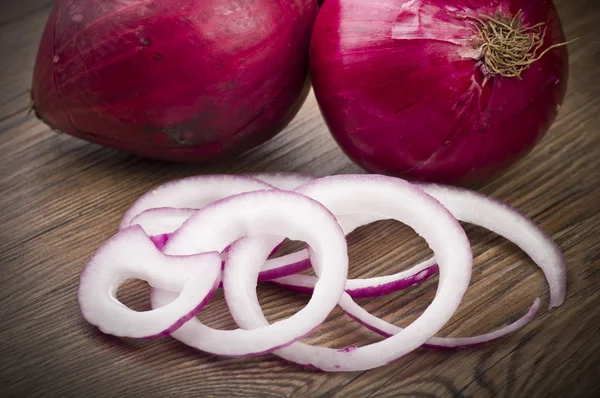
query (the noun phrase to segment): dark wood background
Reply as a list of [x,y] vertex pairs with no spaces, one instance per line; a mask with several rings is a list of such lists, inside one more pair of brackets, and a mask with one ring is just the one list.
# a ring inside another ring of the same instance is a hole
[[[53,1],[46,0],[0,0],[0,396],[112,397],[117,396],[297,396],[532,397],[571,397],[600,396],[600,270],[600,42],[585,39],[570,45],[571,80],[566,101],[553,128],[532,154],[498,178],[475,188],[514,205],[538,223],[561,245],[568,262],[568,296],[564,305],[550,312],[544,308],[530,327],[483,348],[446,352],[420,350],[388,366],[363,373],[327,374],[303,370],[273,356],[245,359],[223,359],[196,352],[169,338],[151,342],[120,340],[102,334],[82,320],[75,297],[79,273],[94,250],[116,231],[121,214],[146,190],[171,179],[203,173],[236,173],[254,171],[298,171],[324,175],[360,172],[336,146],[325,127],[312,94],[293,124],[271,142],[234,160],[208,165],[181,165],[144,160],[55,133],[28,114],[28,91],[37,44]],[[463,304],[441,335],[462,336],[489,331],[522,315],[538,294],[548,303],[548,290],[541,271],[514,245],[482,229],[466,226],[476,257],[472,285]],[[390,273],[429,255],[426,244],[397,222],[381,222],[355,232],[350,238],[351,276]],[[359,301],[376,315],[405,326],[421,312],[434,295],[436,278],[419,287],[383,298]],[[580,36],[600,39],[600,3],[596,0],[558,0],[557,5],[569,39]],[[327,323],[306,341],[335,348],[375,341],[379,338],[336,311]],[[258,296],[270,320],[287,317],[306,303],[306,298],[261,285]],[[220,294],[199,317],[212,326],[234,328]],[[137,309],[148,308],[147,284],[130,283],[118,293],[122,300]]]

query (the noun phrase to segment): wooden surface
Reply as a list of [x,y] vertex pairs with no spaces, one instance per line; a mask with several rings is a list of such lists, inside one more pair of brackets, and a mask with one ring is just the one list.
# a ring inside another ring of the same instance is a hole
[[[115,232],[121,215],[143,192],[170,179],[204,173],[235,173],[253,171],[301,171],[321,175],[360,172],[338,149],[325,128],[312,95],[294,122],[273,141],[235,160],[209,165],[178,165],[143,160],[54,133],[27,113],[29,86],[37,44],[52,2],[47,0],[1,0],[0,11],[0,396],[104,397],[127,396],[279,396],[560,397],[600,396],[600,289],[600,99],[600,44],[585,39],[570,46],[571,78],[567,98],[555,126],[532,154],[499,178],[476,188],[518,207],[550,233],[564,251],[568,264],[568,298],[563,306],[550,312],[544,308],[530,327],[483,348],[446,352],[419,350],[384,368],[361,373],[325,374],[303,370],[273,356],[245,359],[223,359],[196,352],[169,338],[151,342],[120,340],[102,334],[82,320],[75,297],[80,271],[96,248]],[[547,284],[538,268],[514,245],[482,229],[466,226],[476,258],[472,284],[463,304],[441,335],[462,336],[489,331],[522,315],[538,294],[548,303]],[[351,276],[388,274],[429,255],[426,245],[398,223],[382,222],[354,233],[350,238]],[[406,325],[422,311],[434,295],[436,278],[420,287],[379,299],[359,300],[369,311],[399,325]],[[580,36],[600,38],[600,3],[596,0],[561,0],[556,2],[569,39]],[[321,329],[305,341],[332,347],[369,343],[380,339],[336,311]],[[306,303],[306,298],[261,285],[258,296],[270,320],[287,317]],[[234,328],[220,294],[199,317],[212,326]],[[121,299],[137,309],[148,308],[147,285],[133,282],[119,292]]]

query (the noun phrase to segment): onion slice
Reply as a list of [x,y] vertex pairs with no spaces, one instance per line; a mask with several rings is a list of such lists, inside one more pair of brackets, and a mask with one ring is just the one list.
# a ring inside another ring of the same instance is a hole
[[[130,221],[130,225],[139,225],[149,235],[155,240],[160,241],[165,238],[165,244],[175,231],[181,227],[185,221],[191,217],[198,209],[166,207],[160,207],[145,210],[136,216]],[[162,236],[166,237],[161,239]]]
[[[178,208],[170,208],[155,208],[146,210],[136,216],[130,221],[130,225],[139,225],[148,233],[158,249],[162,250],[173,233],[189,218],[195,213],[198,209]],[[275,258],[266,261],[259,276],[259,281],[268,281],[301,272],[310,268],[311,266],[307,249],[301,249],[299,251]],[[351,232],[358,227],[369,223],[376,218],[372,215],[350,215],[338,217],[338,221],[346,234]],[[361,297],[367,297],[370,289],[360,289],[355,293]],[[390,290],[395,288],[406,282],[390,282]],[[381,295],[378,290],[374,290],[370,293]],[[420,270],[417,265],[413,270]],[[410,274],[410,270],[405,273]]]
[[494,199],[475,192],[464,189],[434,184],[418,184],[424,191],[438,200],[459,220],[483,227],[505,238],[514,243],[526,253],[542,269],[549,285],[550,297],[549,309],[559,306],[565,301],[567,282],[566,262],[560,249],[550,236],[531,220],[515,209]]
[[[200,175],[171,181],[151,190],[140,197],[124,215],[121,221],[119,229],[127,228],[135,217],[144,211],[149,209],[169,207],[176,208],[199,209],[211,203],[224,198],[241,193],[273,188],[268,184],[250,177],[227,175]],[[175,231],[174,229],[169,231],[155,231],[149,235],[162,234]]]
[[[140,225],[152,239],[158,249],[162,250],[170,237],[195,211],[213,202],[235,194],[265,189],[273,189],[292,190],[317,178],[306,174],[280,172],[282,173],[255,173],[244,176],[215,175],[190,177],[166,183],[150,191],[138,199],[122,219],[121,228],[132,225]],[[265,264],[259,276],[259,281],[266,281],[298,273],[310,268],[308,251],[305,249],[274,259],[269,259]],[[339,222],[346,234],[351,232],[358,227],[375,220],[372,215],[348,215],[339,218]]]
[[[421,347],[433,349],[444,350],[476,347],[480,345],[488,343],[506,336],[519,330],[531,322],[541,307],[541,300],[536,298],[526,314],[514,322],[504,327],[492,332],[471,337],[445,338],[433,337]],[[402,328],[398,327],[383,320],[371,314],[351,299],[346,297],[340,301],[340,305],[347,315],[359,323],[371,330],[385,337],[389,337],[402,331]]]
[[[550,309],[563,304],[566,293],[566,265],[564,257],[558,245],[538,226],[517,210],[492,198],[465,189],[433,184],[417,184],[427,193],[442,203],[458,220],[483,227],[513,242],[531,257],[544,273],[550,288]],[[414,285],[427,279],[435,273],[435,259],[432,258],[408,270],[389,276],[359,279],[348,279],[345,291],[354,298],[376,297]],[[302,293],[311,293],[313,282],[309,277],[293,276],[271,281],[284,288]],[[344,215],[337,218],[347,217],[346,220],[355,223],[346,229],[360,227],[361,220]]]
[[[537,297],[527,313],[515,322],[496,331],[473,337],[445,338],[434,337],[456,311],[469,284],[472,262],[470,244],[458,220],[485,227],[515,243],[528,254],[543,271],[550,287],[550,308],[563,304],[566,293],[566,265],[559,247],[543,230],[515,209],[477,193],[459,188],[424,183],[412,184],[397,178],[368,175],[348,175],[322,178],[292,173],[260,173],[247,176],[199,176],[167,183],[141,197],[124,216],[119,232],[98,249],[82,272],[77,295],[83,317],[104,332],[118,336],[149,339],[170,335],[195,348],[221,356],[239,357],[273,352],[283,358],[308,367],[330,371],[361,371],[384,365],[419,347],[449,349],[477,346],[503,337],[530,323],[540,308],[541,300]],[[434,257],[400,273],[374,278],[347,280],[348,260],[345,235],[361,226],[383,219],[394,219],[406,223],[427,241],[434,253]],[[353,297],[376,297],[417,284],[436,274],[440,273],[437,294],[422,315],[404,330],[370,314],[353,301]],[[323,322],[337,303],[355,321],[387,338],[383,341],[358,348],[334,349],[306,345],[297,341],[309,334]],[[268,280],[289,289],[313,294],[307,306],[290,318],[269,324],[260,307],[256,290],[258,282]],[[227,305],[240,330],[214,330],[194,317],[209,301],[220,282],[223,286]],[[151,286],[152,311],[135,312],[117,300],[117,290],[128,279],[145,279]],[[279,258],[268,259],[286,237],[307,242],[308,248]],[[293,274],[313,266],[317,277]]]
[[[216,330],[208,327],[194,318],[171,335],[178,340],[206,352],[224,356],[242,356],[263,354],[288,345],[304,337],[321,324],[336,306],[342,293],[347,276],[348,259],[345,237],[334,216],[320,203],[297,193],[282,191],[258,191],[233,196],[216,202],[194,213],[171,237],[163,251],[170,255],[187,255],[199,252],[214,251],[221,252],[241,237],[268,237],[263,247],[268,247],[261,258],[244,257],[244,269],[250,263],[257,264],[257,268],[246,272],[257,274],[270,252],[283,237],[304,241],[311,247],[311,261],[319,277],[313,296],[306,307],[288,319],[251,330]],[[177,296],[156,288],[152,295],[152,306],[157,309],[167,304]]]
[[[516,321],[502,328],[492,332],[472,337],[448,338],[433,337],[423,345],[424,348],[441,349],[449,349],[468,348],[473,347],[499,339],[512,333],[522,328],[532,321],[541,306],[541,300],[537,297],[527,313]],[[353,319],[369,329],[385,337],[389,337],[396,334],[400,333],[403,329],[385,321],[371,314],[351,299],[347,284],[346,291],[349,295],[341,300],[339,304],[346,314]],[[290,275],[275,282],[275,283],[288,289],[302,293],[311,293],[316,282],[316,278],[312,276],[302,275]]]
[[[128,228],[135,217],[146,210],[158,208],[178,208],[196,210],[218,200],[241,193],[269,189],[275,189],[292,190],[316,178],[310,175],[295,173],[285,173],[256,173],[245,176],[225,175],[205,175],[189,177],[168,182],[151,190],[140,197],[124,215],[120,224],[120,229]],[[184,219],[180,224],[168,223],[172,227],[165,231],[160,230],[151,232],[145,231],[151,235],[157,235],[172,232],[183,223]]]
[[[433,184],[417,184],[426,192],[437,199],[459,220],[486,228],[506,238],[516,244],[530,256],[543,271],[550,287],[550,308],[562,305],[566,292],[566,268],[563,254],[553,240],[540,228],[529,219],[510,206],[480,194],[464,189]],[[496,331],[478,336],[459,338],[432,338],[424,347],[441,349],[471,347],[503,337],[523,327],[533,319],[539,309],[541,301],[538,297],[525,315],[515,322]],[[370,329],[384,336],[388,336],[398,333],[402,329],[370,314],[352,300],[345,299],[339,304],[348,315]],[[302,293],[310,293],[314,284],[314,277],[302,275],[292,275],[273,281],[277,285]],[[353,295],[357,290],[356,282],[361,280],[363,288],[384,292],[386,285],[373,283],[376,278],[348,280],[345,291],[353,297],[367,297],[367,294]],[[404,277],[410,280],[411,276],[416,278],[425,271],[420,271],[418,267],[405,272]],[[431,259],[424,264],[435,261]]]
[[[240,193],[269,189],[293,189],[316,178],[312,176],[296,173],[256,173],[246,176],[214,175],[190,177],[169,182],[150,191],[138,199],[122,218],[120,229],[126,228],[131,225],[140,225],[150,237],[158,249],[162,250],[173,233],[197,210],[218,200]],[[263,281],[298,273],[311,267],[306,249],[298,252],[267,261],[259,280]]]
[[[175,208],[158,208],[146,210],[138,215],[131,221],[131,225],[138,225],[151,235],[151,239],[160,250],[163,250],[168,240],[178,228],[197,211],[193,209]],[[270,259],[266,261],[259,275],[259,281],[267,281],[298,273],[310,268],[311,266],[308,253],[305,249],[300,251],[276,258]],[[159,231],[169,231],[164,234]]]
[[[431,304],[419,318],[401,332],[383,341],[351,350],[339,350],[311,346],[297,342],[274,353],[286,359],[307,366],[328,371],[359,371],[374,368],[391,362],[419,347],[440,330],[455,312],[469,284],[471,273],[472,255],[469,242],[461,226],[440,203],[417,187],[402,180],[380,176],[339,176],[320,179],[303,186],[300,192],[320,202],[336,214],[348,214],[373,213],[405,222],[423,236],[434,252],[440,269],[440,280],[437,293]],[[256,245],[245,245],[230,252],[224,272],[224,291],[231,314],[238,325],[246,329],[262,328],[270,323],[260,311],[255,288],[258,270],[248,271],[245,266],[248,256],[245,251],[256,250]],[[235,296],[239,292],[246,292],[244,299],[230,299],[231,295]],[[345,291],[340,299],[351,298]],[[318,276],[321,270],[319,266],[314,266]],[[270,247],[262,247],[263,253]]]
[[[82,314],[88,322],[98,327],[102,332],[122,337],[141,338],[159,338],[172,333],[197,314],[209,300],[217,287],[221,277],[221,255],[217,252],[208,252],[194,255],[175,257],[168,256],[157,250],[152,242],[140,227],[134,226],[121,231],[99,248],[89,261],[81,275],[77,296]],[[119,286],[128,279],[141,279],[146,281],[152,286],[171,291],[181,292],[175,301],[162,308],[144,312],[134,311],[117,300],[116,295]]]

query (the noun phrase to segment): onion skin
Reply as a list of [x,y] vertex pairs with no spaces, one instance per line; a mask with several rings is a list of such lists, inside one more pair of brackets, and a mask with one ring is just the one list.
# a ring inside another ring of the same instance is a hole
[[[543,21],[549,28],[541,50],[565,40],[557,12],[550,0],[432,0],[428,1],[384,0],[373,1],[353,0],[328,0],[323,5],[316,21],[310,48],[312,81],[317,99],[331,133],[348,156],[367,171],[415,180],[464,185],[483,181],[494,176],[530,152],[548,130],[555,119],[566,92],[568,72],[568,55],[565,47],[554,48],[523,72],[521,79],[496,75],[486,79],[480,62],[466,54],[473,51],[474,25],[457,16],[460,12],[475,15],[494,15],[496,11],[513,16],[522,9],[524,24],[533,25]],[[435,23],[428,28],[423,21],[413,36],[398,34],[398,30],[410,25],[410,17],[417,15],[424,20],[433,13]],[[457,11],[447,11],[446,6],[453,7]],[[430,38],[414,38],[431,34]],[[458,38],[464,42],[451,42]]]
[[312,28],[318,8],[318,0],[259,0],[247,1],[225,0],[92,0],[57,0],[47,23],[40,45],[33,77],[32,98],[37,116],[56,130],[105,146],[142,156],[173,161],[207,161],[237,155],[270,139],[292,120],[309,92],[308,67],[308,47]]

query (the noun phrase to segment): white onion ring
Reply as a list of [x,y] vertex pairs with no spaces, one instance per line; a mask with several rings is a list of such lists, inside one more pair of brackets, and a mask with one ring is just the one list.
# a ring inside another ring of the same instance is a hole
[[[470,337],[448,338],[431,337],[422,347],[441,350],[447,349],[470,348],[502,338],[522,328],[532,321],[541,306],[541,300],[536,298],[526,314],[514,322],[495,331],[488,333]],[[396,334],[400,333],[402,329],[369,313],[352,299],[344,298],[339,304],[346,314],[353,319],[369,329],[385,337],[389,337]],[[314,288],[316,278],[312,276],[302,275],[289,275],[276,282],[276,284],[297,292],[310,294]]]
[[514,243],[524,251],[542,269],[549,285],[550,297],[549,309],[560,306],[564,301],[566,295],[567,279],[566,263],[563,255],[557,244],[538,225],[515,209],[494,199],[475,192],[464,189],[434,184],[417,184],[426,192],[438,200],[459,220],[483,227],[505,238]]
[[[197,252],[214,251],[221,252],[241,237],[271,236],[269,242],[274,247],[283,236],[307,242],[311,248],[311,262],[317,271],[320,279],[316,285],[314,294],[306,307],[288,319],[251,330],[216,330],[208,327],[195,318],[191,320],[171,335],[178,340],[206,352],[224,356],[241,356],[262,354],[287,345],[305,336],[321,324],[335,307],[343,290],[347,274],[348,261],[345,237],[334,216],[319,203],[305,196],[296,193],[283,191],[257,191],[233,196],[211,204],[198,211],[184,223],[167,242],[163,252],[170,255],[184,255]],[[153,292],[152,304],[155,309],[169,303],[174,296],[156,288]],[[268,254],[263,258],[258,258],[260,266]],[[246,263],[256,261],[248,256]]]
[[[148,237],[140,227],[134,226],[123,230],[111,238],[94,253],[81,274],[77,296],[82,314],[88,322],[98,327],[102,332],[122,337],[141,338],[158,338],[168,335],[179,328],[202,309],[211,297],[218,285],[221,275],[221,255],[215,251],[195,255],[176,257],[168,256],[156,249]],[[116,299],[117,288],[128,279],[141,279],[146,281],[152,286],[182,293],[169,306],[145,312],[137,312],[127,307]]]
[[[447,338],[433,337],[426,342],[422,347],[431,349],[444,350],[475,347],[499,339],[517,331],[531,322],[534,318],[541,306],[541,300],[536,298],[526,314],[514,322],[495,331],[475,336],[469,337]],[[343,310],[354,320],[371,330],[385,337],[389,337],[402,331],[402,328],[398,327],[383,320],[369,313],[351,299],[344,299],[339,303]]]
[[[247,176],[213,175],[189,177],[169,182],[151,190],[139,198],[123,217],[120,228],[125,228],[131,225],[140,225],[150,237],[159,250],[163,249],[171,235],[197,210],[218,200],[240,193],[269,189],[279,189],[294,188],[316,178],[312,176],[295,173],[258,173]],[[260,275],[260,280],[264,281],[297,273],[311,268],[307,250],[268,260],[265,264]]]
[[[259,180],[243,176],[225,175],[200,175],[171,181],[149,191],[140,197],[124,215],[121,221],[119,229],[129,228],[133,219],[142,212],[149,209],[169,207],[176,208],[199,209],[218,200],[241,193],[269,189],[273,189],[270,185]],[[157,233],[146,232],[150,235],[156,235],[175,231],[173,230],[153,231]]]
[[[516,244],[543,270],[550,290],[550,309],[563,304],[566,294],[566,265],[563,254],[557,244],[538,226],[515,209],[492,198],[464,189],[433,184],[416,184],[443,204],[458,220],[486,228]],[[360,279],[348,279],[345,291],[354,298],[374,297],[398,290],[405,287],[430,277],[434,269],[435,260],[432,258],[408,270],[388,276]],[[272,282],[285,288],[304,293],[310,293],[313,282],[309,277],[291,275]]]
[[[191,177],[173,181],[157,187],[139,198],[123,218],[121,226],[140,225],[156,244],[157,248],[162,249],[171,235],[175,231],[197,210],[215,201],[234,194],[269,188],[288,190],[297,188],[303,184],[313,181],[317,178],[310,175],[294,173],[256,173],[245,176],[233,176],[223,175]],[[411,286],[426,279],[418,280],[419,272],[424,271],[430,277],[436,269],[430,268],[426,270],[419,264],[408,270],[394,275],[374,278],[350,280],[347,291],[353,297],[376,297]],[[310,268],[309,256],[306,248],[278,258],[267,260],[259,276],[259,281],[266,281],[295,274]],[[339,216],[338,221],[347,235],[357,228],[381,218],[371,215],[352,214]],[[261,180],[258,183],[252,179]]]
[[[303,186],[300,192],[322,203],[336,214],[374,213],[404,221],[423,236],[435,253],[440,270],[440,280],[437,293],[431,304],[419,318],[401,332],[383,341],[351,350],[337,350],[321,347],[316,347],[297,342],[274,353],[285,359],[310,367],[328,371],[361,371],[384,365],[416,349],[437,333],[456,311],[468,286],[471,274],[472,256],[468,240],[460,225],[441,204],[418,188],[402,180],[379,176],[339,176],[324,178]],[[234,248],[229,254],[223,280],[226,298],[231,314],[238,325],[246,329],[259,328],[269,324],[260,309],[255,289],[258,270],[254,269],[253,274],[245,267],[247,259],[246,251],[255,250],[258,243]],[[340,300],[350,299],[349,295],[344,292]],[[245,292],[245,299],[239,299],[238,292]],[[261,251],[266,252],[271,247],[263,247]],[[320,267],[314,268],[319,276]]]
[[[139,225],[150,235],[158,249],[162,249],[176,230],[180,228],[183,223],[193,215],[197,210],[193,209],[175,208],[158,208],[145,210],[131,220],[131,225]],[[268,259],[264,264],[259,276],[259,281],[266,281],[298,273],[310,268],[311,265],[307,251],[304,249],[297,252],[276,258]]]
[[[550,287],[550,308],[562,305],[566,294],[566,267],[563,255],[556,243],[539,227],[515,209],[491,198],[464,189],[433,184],[418,184],[423,190],[437,199],[459,220],[486,228],[515,243],[530,256],[543,271]],[[496,331],[477,336],[460,338],[431,338],[423,347],[441,349],[471,347],[503,337],[523,327],[533,319],[539,309],[541,301],[538,297],[525,315],[515,322]],[[370,329],[384,336],[388,336],[399,333],[402,329],[370,314],[352,300],[346,299],[339,304],[348,315]],[[277,285],[303,293],[310,293],[314,282],[313,277],[302,275],[290,275],[278,280],[271,281]],[[352,280],[347,280],[346,291],[354,291],[358,288]],[[417,276],[412,269],[405,274],[408,279],[412,275]],[[378,285],[368,285],[374,290],[382,287]],[[363,283],[369,279],[363,279]]]

